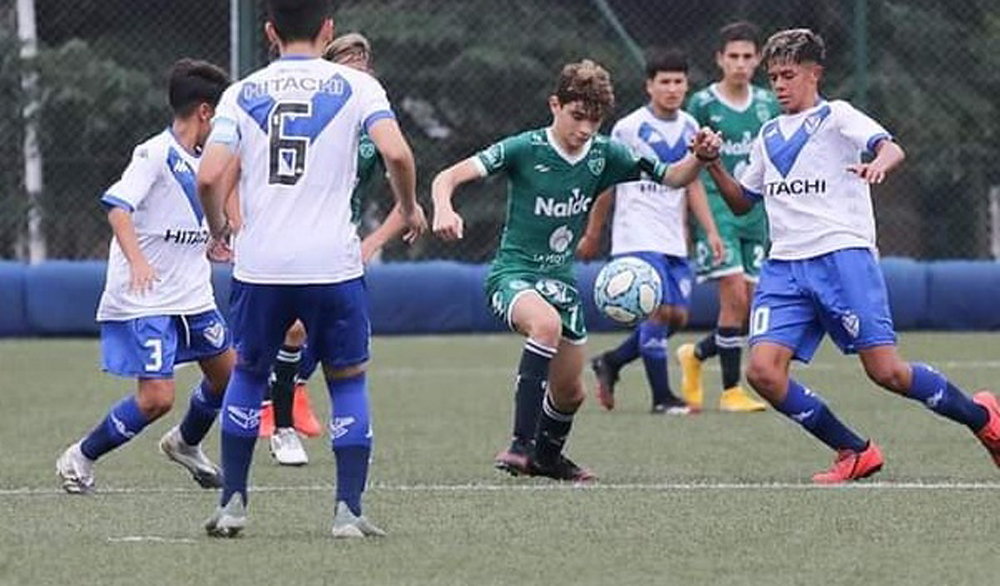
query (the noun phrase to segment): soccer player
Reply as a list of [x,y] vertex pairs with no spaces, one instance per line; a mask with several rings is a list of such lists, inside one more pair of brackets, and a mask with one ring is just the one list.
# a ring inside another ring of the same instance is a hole
[[[437,174],[432,184],[435,233],[444,240],[455,240],[463,237],[463,218],[452,209],[451,198],[457,186],[503,171],[509,180],[506,226],[485,287],[494,314],[504,319],[510,327],[526,337],[516,380],[514,430],[511,447],[497,455],[496,466],[513,474],[534,474],[561,480],[588,481],[595,475],[569,460],[562,452],[575,415],[584,399],[582,373],[585,357],[586,328],[572,266],[573,256],[594,197],[614,184],[638,180],[645,174],[671,187],[680,187],[695,180],[702,164],[693,153],[670,165],[635,157],[626,146],[596,134],[605,116],[613,108],[613,88],[608,72],[591,60],[565,65],[548,103],[553,118],[551,126],[511,136]],[[694,136],[693,149],[705,157],[717,138],[701,131]]]
[[[669,335],[686,325],[692,285],[692,275],[687,256],[686,205],[690,206],[699,223],[705,226],[714,257],[721,260],[723,250],[700,179],[693,182],[684,189],[672,188],[647,180],[620,184],[600,195],[594,205],[584,234],[578,247],[578,255],[586,260],[596,257],[609,208],[614,204],[611,253],[613,257],[628,255],[644,259],[656,269],[662,281],[662,299],[660,307],[617,347],[592,358],[591,366],[597,380],[597,399],[605,409],[612,410],[615,404],[614,392],[620,369],[641,356],[652,395],[652,414],[687,414],[691,409],[670,390],[667,365]],[[647,60],[645,89],[650,98],[647,104],[633,111],[615,124],[610,136],[643,156],[667,164],[678,162],[687,154],[687,146],[700,125],[681,108],[688,89],[688,62],[685,54],[677,49],[656,52]]]
[[235,359],[227,326],[215,305],[207,249],[210,237],[195,187],[195,175],[216,105],[231,80],[222,70],[206,62],[184,59],[174,63],[169,76],[169,102],[174,115],[170,127],[135,147],[132,158],[121,177],[102,197],[114,236],[110,246],[106,282],[96,315],[101,327],[102,367],[106,372],[137,380],[137,392],[122,399],[90,433],[67,449],[57,460],[56,470],[67,493],[88,493],[94,488],[93,462],[126,442],[173,408],[175,393],[174,366],[196,360],[205,376],[191,393],[188,411],[179,425],[169,429],[158,444],[165,456],[185,467],[203,488],[221,487],[221,471],[205,456],[200,444],[217,416]]
[[331,441],[336,463],[336,501],[332,535],[345,538],[375,536],[385,534],[362,515],[362,495],[367,479],[372,440],[366,374],[371,334],[359,239],[351,218],[351,194],[355,181],[360,130],[365,128],[386,163],[392,189],[407,227],[415,237],[426,228],[426,220],[415,198],[415,167],[412,153],[400,130],[382,86],[369,74],[320,58],[335,30],[325,0],[268,0],[267,38],[279,48],[281,58],[230,87],[221,99],[197,179],[212,234],[224,241],[230,231],[224,208],[230,165],[239,164],[242,228],[236,236],[232,299],[233,332],[238,360],[225,395],[222,424],[222,462],[225,475],[219,506],[204,526],[210,536],[234,537],[246,527],[247,479],[260,422],[261,403],[269,372],[288,329],[297,318],[305,325],[309,349],[323,365],[333,410],[330,425]]
[[[713,182],[706,181],[709,203],[726,251],[725,259],[720,263],[713,262],[711,245],[705,230],[696,225],[694,230],[696,270],[699,280],[709,279],[718,281],[719,309],[716,329],[695,344],[683,344],[676,352],[682,369],[681,396],[692,409],[702,410],[704,401],[702,362],[718,354],[721,368],[722,390],[719,400],[719,410],[731,412],[751,412],[765,409],[765,404],[751,397],[740,385],[743,338],[754,284],[759,276],[760,268],[767,251],[767,225],[764,209],[758,208],[739,218],[729,210]],[[723,139],[722,161],[729,172],[738,177],[746,165],[750,146],[762,124],[779,114],[778,104],[770,92],[750,84],[759,61],[759,30],[748,22],[735,22],[722,28],[715,58],[722,75],[721,80],[694,94],[688,103],[688,110],[702,126],[707,126],[720,133]]]
[[[857,353],[869,378],[879,386],[922,403],[939,414],[970,428],[1000,467],[1000,407],[995,396],[983,390],[970,398],[943,375],[925,364],[904,362],[898,353],[883,277],[877,261],[875,227],[869,185],[879,183],[904,160],[904,153],[882,126],[844,101],[827,101],[818,94],[825,55],[823,39],[809,29],[791,29],[774,34],[763,48],[763,62],[784,114],[763,126],[751,149],[749,165],[738,183],[718,161],[707,168],[733,212],[744,213],[763,200],[770,227],[771,253],[763,268],[752,306],[749,367],[747,381],[780,412],[795,421],[838,454],[831,469],[812,476],[816,483],[841,483],[867,477],[882,468],[883,457],[878,446],[841,423],[818,395],[788,375],[791,359],[808,362],[826,332],[844,353]],[[863,163],[864,152],[874,157]]]

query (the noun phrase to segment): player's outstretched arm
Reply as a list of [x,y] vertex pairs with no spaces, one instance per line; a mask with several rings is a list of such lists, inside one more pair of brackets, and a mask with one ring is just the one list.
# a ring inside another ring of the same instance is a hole
[[583,260],[592,260],[597,257],[599,251],[603,229],[610,209],[615,197],[615,189],[611,188],[600,194],[594,203],[590,213],[585,231],[577,247],[576,253],[577,257]]
[[455,190],[460,185],[478,179],[482,176],[480,168],[477,164],[475,158],[468,158],[442,171],[436,175],[432,183],[432,199],[434,207],[433,220],[433,231],[440,238],[447,241],[457,240],[463,237],[464,222],[453,208],[451,200]]
[[735,215],[742,215],[747,213],[754,207],[754,201],[745,195],[742,185],[731,176],[722,164],[720,160],[716,160],[707,164],[705,168],[717,186],[721,195]]
[[416,172],[413,154],[396,120],[391,118],[382,118],[373,123],[368,130],[369,136],[384,160],[390,185],[403,220],[409,230],[407,238],[411,240],[416,238],[426,230],[427,222],[423,211],[416,199]]
[[685,187],[697,178],[702,167],[709,162],[718,159],[722,141],[720,136],[708,128],[701,128],[695,135],[691,144],[691,152],[678,162],[670,165],[662,180],[664,185],[675,188]]
[[869,184],[877,184],[882,183],[887,175],[901,164],[905,158],[905,153],[899,145],[888,139],[883,139],[877,143],[875,147],[876,157],[868,163],[849,165],[848,170],[854,173]]
[[108,219],[116,239],[129,265],[131,274],[130,285],[130,290],[137,293],[143,293],[150,290],[158,277],[141,250],[130,212],[120,207],[112,207],[108,213]]
[[232,168],[237,160],[234,150],[227,144],[220,142],[213,142],[211,136],[206,146],[199,167],[197,178],[198,192],[211,235],[218,240],[225,240],[229,237],[230,228],[225,211],[226,201],[235,186],[235,179],[237,175]]

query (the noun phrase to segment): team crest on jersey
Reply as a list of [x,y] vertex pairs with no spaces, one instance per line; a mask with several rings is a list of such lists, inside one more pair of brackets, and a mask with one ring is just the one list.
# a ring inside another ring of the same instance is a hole
[[367,159],[372,158],[375,153],[375,146],[371,143],[365,142],[360,145],[359,152],[361,157]]
[[550,249],[554,252],[561,253],[565,252],[568,248],[573,238],[573,233],[567,226],[563,225],[555,229],[551,234],[549,240]]
[[767,122],[773,117],[771,111],[768,106],[765,102],[758,102],[755,108],[755,112],[758,119],[761,123]]
[[221,348],[225,340],[225,326],[221,323],[216,321],[203,330],[203,335],[206,340],[216,348]]
[[596,157],[588,161],[588,167],[591,172],[596,176],[600,176],[603,172],[605,167],[605,157]]
[[853,338],[857,338],[860,331],[860,321],[857,315],[850,312],[841,317],[841,321],[843,326],[847,333]]

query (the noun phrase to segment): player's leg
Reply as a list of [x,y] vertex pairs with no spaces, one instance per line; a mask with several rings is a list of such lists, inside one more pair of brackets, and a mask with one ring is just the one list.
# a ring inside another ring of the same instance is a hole
[[169,316],[155,316],[119,322],[102,322],[101,327],[102,366],[105,371],[137,380],[136,393],[128,395],[111,407],[104,419],[83,438],[65,450],[57,461],[56,467],[64,489],[71,493],[87,493],[94,487],[93,464],[98,458],[132,439],[148,425],[170,410],[174,399],[173,371],[177,340],[177,334]]
[[[306,335],[305,327],[300,320],[296,320],[286,333],[284,341],[278,353],[269,382],[268,391],[271,401],[270,406],[272,411],[274,428],[269,441],[270,453],[278,464],[291,466],[300,466],[308,463],[308,456],[296,432],[293,411],[296,378],[299,372]],[[262,419],[266,417],[267,405]],[[263,430],[261,435],[268,435]]]
[[759,275],[764,252],[763,242],[759,239],[753,238],[749,239],[741,238],[739,242],[743,273],[737,281],[725,276],[720,282],[720,321],[716,342],[720,362],[723,390],[719,402],[720,410],[730,412],[752,412],[766,410],[766,404],[754,398],[740,385],[742,352],[745,341],[746,322],[753,293],[753,285]]
[[177,353],[177,362],[197,361],[204,377],[191,391],[188,409],[179,425],[172,428],[160,439],[159,449],[172,460],[185,467],[199,485],[205,488],[218,488],[222,486],[222,475],[220,469],[205,455],[201,444],[218,415],[235,362],[235,353],[231,348],[231,338],[221,314],[216,310],[200,314],[175,318],[182,334]]
[[563,450],[571,429],[575,414],[583,402],[585,395],[582,377],[585,355],[584,339],[572,340],[564,338],[560,341],[557,354],[552,360],[548,382],[536,431],[530,465],[532,474],[545,476],[559,480],[585,482],[597,478],[591,471],[577,465],[564,455]]
[[640,351],[648,384],[651,392],[651,413],[656,414],[687,415],[692,409],[682,400],[675,395],[670,387],[668,371],[668,338],[685,324],[687,315],[685,306],[661,305],[650,317],[639,326],[640,336]]
[[606,410],[614,410],[615,403],[614,394],[616,385],[618,381],[620,369],[640,356],[639,348],[640,326],[633,329],[617,347],[597,355],[591,359],[590,364],[597,383],[596,396],[600,405]]

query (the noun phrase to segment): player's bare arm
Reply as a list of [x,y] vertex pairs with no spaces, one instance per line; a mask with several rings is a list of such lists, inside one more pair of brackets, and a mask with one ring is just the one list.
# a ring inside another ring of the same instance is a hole
[[212,237],[221,240],[226,240],[231,230],[225,212],[226,201],[235,184],[235,176],[230,168],[235,164],[236,156],[229,146],[222,143],[210,142],[206,147],[198,170],[197,181],[199,196]]
[[114,207],[108,213],[108,219],[116,239],[129,264],[131,275],[129,290],[138,293],[144,293],[150,290],[158,277],[141,250],[130,213],[121,207]]
[[735,215],[742,215],[748,213],[756,203],[745,195],[743,188],[728,172],[719,159],[706,164],[705,168],[717,186],[721,195]]
[[389,118],[382,118],[369,127],[369,136],[382,156],[386,166],[390,186],[403,219],[408,229],[407,237],[410,242],[426,231],[427,223],[422,207],[416,202],[416,172],[413,154],[396,121]]
[[698,222],[705,231],[712,250],[714,263],[719,264],[725,257],[725,249],[708,203],[705,187],[700,179],[697,179],[687,186],[686,193],[688,206]]
[[[388,242],[406,231],[406,225],[398,203],[390,211],[384,222],[364,238],[361,243],[362,261],[367,264],[378,251]],[[410,231],[405,233],[404,241],[411,244],[415,238]]]
[[602,231],[615,197],[615,189],[611,188],[601,193],[593,204],[585,231],[577,247],[576,256],[583,260],[591,260],[597,257],[601,242]]
[[721,137],[706,127],[698,130],[692,142],[691,152],[678,162],[670,165],[661,182],[668,187],[677,188],[686,186],[696,179],[701,169],[707,162],[717,159],[719,150],[721,146]]
[[863,180],[870,184],[878,184],[883,182],[887,174],[902,164],[905,158],[905,153],[899,145],[888,139],[883,139],[875,146],[876,157],[868,163],[855,164],[848,167],[849,171],[854,173]]
[[461,185],[481,178],[481,171],[474,158],[468,158],[440,172],[434,179],[432,183],[432,199],[434,207],[433,224],[433,231],[441,239],[447,241],[459,240],[463,237],[464,221],[455,211],[452,205],[451,199],[456,188]]

